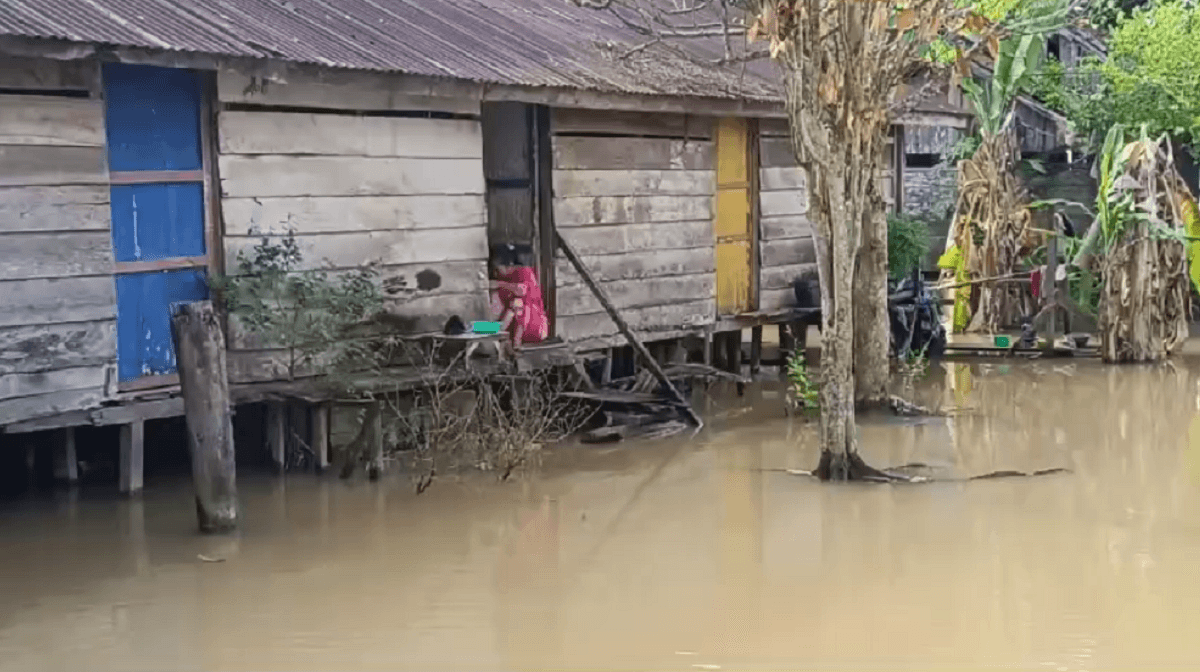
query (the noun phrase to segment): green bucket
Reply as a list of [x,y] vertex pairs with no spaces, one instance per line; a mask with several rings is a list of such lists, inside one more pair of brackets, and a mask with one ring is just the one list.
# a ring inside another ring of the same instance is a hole
[[995,347],[1003,348],[1007,348],[1011,347],[1011,337],[1007,335],[997,335],[993,338]]
[[501,322],[483,321],[477,321],[472,323],[472,332],[478,334],[495,334],[499,333],[501,326]]

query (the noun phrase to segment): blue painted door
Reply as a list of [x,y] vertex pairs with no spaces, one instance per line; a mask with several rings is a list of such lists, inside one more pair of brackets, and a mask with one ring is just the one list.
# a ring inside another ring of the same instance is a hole
[[106,110],[106,127],[111,188],[112,234],[115,255],[119,380],[126,383],[148,377],[175,374],[176,364],[170,329],[170,305],[209,297],[205,272],[208,262],[205,220],[205,198],[202,123],[202,85],[198,74],[187,70],[123,64],[105,64],[103,73]]

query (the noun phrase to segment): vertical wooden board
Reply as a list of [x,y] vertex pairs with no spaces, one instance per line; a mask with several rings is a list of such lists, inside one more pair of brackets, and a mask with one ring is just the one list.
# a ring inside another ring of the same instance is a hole
[[480,123],[482,131],[484,174],[487,179],[511,180],[516,179],[529,179],[532,162],[529,121],[530,106],[524,103],[507,101],[483,103]]
[[536,228],[534,220],[534,200],[532,190],[528,188],[500,188],[492,186],[487,195],[488,217],[488,241],[493,244],[506,243],[517,243],[532,244],[536,237]]
[[0,144],[17,145],[21,144],[96,147],[105,146],[103,104],[97,99],[26,95],[0,95]]
[[728,237],[749,238],[752,230],[752,213],[749,189],[743,188],[725,188],[718,190],[716,198],[716,209],[715,232],[718,238]]
[[110,224],[109,190],[107,186],[93,185],[88,186],[40,187],[0,187],[0,233],[43,231],[82,231],[87,230],[108,231]]
[[718,313],[722,315],[733,315],[748,311],[750,307],[751,284],[750,280],[751,262],[750,245],[748,241],[737,241],[739,242],[717,243],[716,248],[717,279],[716,284]]
[[170,321],[170,307],[172,303],[204,300],[208,298],[208,288],[203,271],[182,270],[176,271],[122,275],[116,277],[118,312],[117,324],[119,380],[124,382],[148,375],[163,375],[175,373],[176,363]]
[[738,118],[723,118],[718,121],[716,145],[717,157],[716,167],[718,188],[728,185],[744,184],[749,180],[748,151],[748,129],[746,120]]
[[124,262],[157,260],[182,257],[203,256],[206,252],[203,184],[193,183],[122,185],[112,186],[112,238],[117,262]]
[[117,171],[157,170],[199,170],[202,166],[200,116],[202,96],[199,76],[194,72],[182,69],[115,63],[103,65],[106,112],[106,124],[110,170]]
[[120,435],[119,469],[120,473],[120,492],[128,494],[135,493],[143,490],[144,472],[144,421],[138,421],[121,426]]

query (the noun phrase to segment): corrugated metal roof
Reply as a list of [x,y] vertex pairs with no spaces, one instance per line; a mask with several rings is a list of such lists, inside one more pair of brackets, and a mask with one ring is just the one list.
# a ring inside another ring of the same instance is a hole
[[341,68],[390,71],[508,85],[574,88],[625,93],[761,99],[777,99],[774,71],[763,64],[710,66],[724,48],[711,39],[659,44],[630,55],[628,48],[645,40],[609,14],[576,7],[563,0],[203,0],[0,0],[0,34],[228,56],[280,60]]

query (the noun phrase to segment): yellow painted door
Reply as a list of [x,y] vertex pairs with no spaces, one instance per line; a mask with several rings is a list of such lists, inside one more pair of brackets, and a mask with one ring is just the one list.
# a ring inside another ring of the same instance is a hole
[[749,139],[750,135],[747,120],[730,118],[720,120],[717,125],[716,149],[717,161],[716,173],[717,185],[715,213],[717,306],[719,315],[734,315],[752,310],[754,231]]

